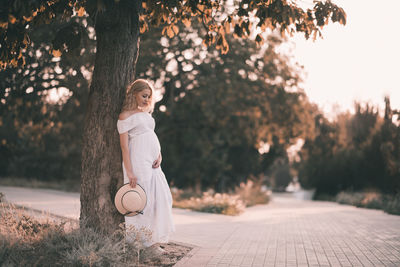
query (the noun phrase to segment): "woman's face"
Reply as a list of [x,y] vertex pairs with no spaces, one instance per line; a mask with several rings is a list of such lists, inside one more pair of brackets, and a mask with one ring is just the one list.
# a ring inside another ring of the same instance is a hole
[[139,107],[144,108],[149,106],[151,101],[151,93],[150,89],[146,89],[142,90],[136,94],[136,101]]

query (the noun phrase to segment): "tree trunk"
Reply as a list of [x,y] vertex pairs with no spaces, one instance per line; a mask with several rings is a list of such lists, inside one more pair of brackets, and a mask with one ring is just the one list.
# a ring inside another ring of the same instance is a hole
[[85,120],[82,155],[81,186],[81,209],[80,218],[81,226],[85,225],[109,234],[117,229],[123,218],[114,207],[114,196],[118,187],[122,185],[123,181],[121,154],[118,133],[116,127],[118,116],[126,91],[126,87],[134,78],[139,46],[139,12],[141,5],[141,1],[132,1],[126,0],[107,7],[105,11],[90,15],[94,19],[97,42],[97,48],[94,71],[90,88],[88,104]]

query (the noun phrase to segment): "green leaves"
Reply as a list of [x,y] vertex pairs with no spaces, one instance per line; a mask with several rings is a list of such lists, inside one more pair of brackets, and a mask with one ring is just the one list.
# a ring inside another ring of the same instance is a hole
[[399,177],[400,173],[398,162],[400,162],[400,127],[387,118],[393,111],[390,107],[390,99],[386,98],[385,116],[380,116],[377,108],[369,104],[363,105],[355,102],[355,115],[348,112],[339,114],[333,122],[328,121],[322,114],[314,114],[315,122],[314,137],[305,139],[305,143],[300,152],[301,160],[297,165],[302,186],[317,189],[317,193],[334,195],[343,190],[355,191],[372,188],[390,193],[397,193],[400,189]]
[[[84,29],[82,36],[82,45],[77,57],[70,57],[70,52],[62,53],[56,50],[51,53],[50,43],[55,36],[58,30],[69,26],[68,23],[54,23],[50,25],[41,25],[30,32],[31,44],[27,49],[27,55],[33,55],[26,58],[25,65],[14,68],[8,68],[0,72],[0,134],[5,143],[0,144],[0,168],[3,175],[31,176],[43,179],[79,178],[82,128],[89,87],[89,77],[85,76],[93,70],[95,40],[89,38],[89,33],[93,28]],[[77,23],[84,24],[86,18],[73,18]],[[62,56],[58,60],[52,56]]]
[[[300,70],[290,64],[287,57],[276,53],[276,48],[283,42],[279,36],[271,35],[265,38],[266,45],[262,49],[249,39],[235,39],[231,34],[218,37],[210,36],[202,23],[194,21],[188,30],[183,24],[179,24],[179,33],[172,38],[162,35],[162,29],[153,29],[141,36],[142,47],[137,66],[137,75],[157,82],[162,87],[163,97],[156,105],[155,109],[157,122],[156,130],[162,144],[165,163],[164,168],[167,175],[176,186],[194,186],[197,182],[206,187],[210,186],[219,189],[238,183],[252,174],[256,175],[268,168],[277,157],[285,154],[285,148],[294,142],[299,136],[304,137],[312,121],[307,101],[298,86]],[[216,37],[215,44],[220,49],[229,42],[231,50],[225,54],[213,47],[201,47],[199,38],[204,35],[208,36],[202,40],[211,41]],[[273,152],[262,155],[258,152],[260,141],[270,144]],[[225,24],[214,31],[225,31]],[[291,88],[291,92],[286,91],[287,86]]]
[[[140,19],[143,21],[150,21],[151,25],[159,26],[158,25],[174,23],[179,20],[185,20],[185,25],[189,26],[192,18],[198,18],[208,32],[203,37],[203,45],[208,46],[215,44],[222,53],[226,53],[229,49],[229,43],[221,45],[226,38],[225,35],[230,33],[230,28],[233,28],[233,35],[237,38],[249,38],[252,34],[258,28],[264,31],[267,29],[279,29],[282,35],[291,35],[295,32],[303,32],[307,39],[312,36],[314,39],[321,35],[321,29],[328,23],[330,18],[332,22],[338,22],[344,25],[346,22],[346,15],[343,9],[329,1],[316,1],[313,9],[304,10],[296,5],[294,2],[289,2],[282,0],[272,0],[264,1],[260,0],[250,1],[242,1],[238,3],[232,8],[228,8],[224,6],[224,1],[213,1],[209,0],[199,1],[162,1],[148,0],[143,2],[144,12]],[[256,28],[249,22],[252,17],[258,20]],[[263,42],[261,36],[257,36],[256,41],[260,46]],[[166,29],[165,33],[171,38],[174,34]],[[221,26],[225,28],[225,32],[220,30]]]
[[[222,53],[227,53],[230,45],[226,41],[226,35],[232,33],[234,37],[247,39],[256,31],[261,31],[278,29],[283,36],[287,34],[291,35],[295,32],[303,32],[306,38],[321,36],[321,30],[330,20],[344,25],[346,21],[346,15],[343,9],[337,6],[330,1],[315,1],[314,9],[304,10],[291,1],[281,0],[252,0],[235,2],[233,7],[228,7],[226,1],[220,0],[204,0],[200,1],[192,0],[188,1],[178,0],[169,1],[145,0],[142,5],[143,9],[140,15],[140,30],[142,34],[152,26],[165,26],[163,34],[172,39],[178,32],[175,25],[182,20],[187,27],[191,25],[193,19],[200,21],[206,31],[203,36],[205,46],[215,45]],[[5,68],[9,64],[14,65],[23,64],[23,52],[26,47],[28,30],[41,24],[51,23],[58,16],[65,20],[73,16],[83,16],[87,14],[94,19],[100,13],[113,9],[117,5],[123,5],[129,8],[132,4],[131,0],[108,1],[104,0],[59,0],[51,1],[43,0],[33,1],[11,0],[1,2],[0,23],[0,67]],[[73,34],[70,41],[62,37],[55,41],[56,50],[72,48],[77,41],[78,34]],[[256,42],[260,45],[264,42],[261,36],[256,36]],[[249,22],[255,19],[256,26]],[[137,15],[133,10],[132,17]],[[124,15],[129,17],[129,12]]]
[[4,68],[11,66],[24,65],[25,61],[24,56],[24,52],[30,43],[29,32],[33,27],[36,27],[42,24],[50,24],[56,16],[60,15],[64,17],[64,19],[71,16],[73,7],[75,1],[70,0],[48,1],[43,0],[37,1],[32,1],[12,0],[10,1],[2,1],[0,5],[2,11],[0,14],[0,45],[1,49],[0,58],[0,68]]

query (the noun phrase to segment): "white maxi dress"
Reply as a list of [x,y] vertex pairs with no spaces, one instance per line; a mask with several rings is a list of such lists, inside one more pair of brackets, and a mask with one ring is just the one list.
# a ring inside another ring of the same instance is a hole
[[[155,125],[154,119],[149,112],[139,112],[134,114],[123,120],[118,120],[117,127],[119,134],[128,132],[130,158],[134,174],[137,178],[137,182],[141,185],[146,193],[147,199],[147,204],[142,213],[132,217],[125,216],[125,223],[127,228],[132,225],[137,229],[144,227],[148,229],[152,232],[151,240],[144,240],[144,246],[150,246],[155,243],[167,243],[169,239],[169,235],[175,231],[172,216],[172,199],[171,192],[161,166],[157,168],[152,167],[154,161],[158,158],[161,149],[159,141],[154,131]],[[123,163],[124,183],[130,183]]]

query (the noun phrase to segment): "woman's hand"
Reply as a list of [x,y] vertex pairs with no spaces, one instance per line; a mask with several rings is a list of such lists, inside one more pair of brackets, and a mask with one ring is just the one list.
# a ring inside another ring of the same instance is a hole
[[137,178],[132,174],[134,173],[127,173],[127,178],[128,176],[130,186],[133,188],[135,188],[137,183]]
[[158,160],[155,160],[152,166],[154,168],[158,168],[160,166],[162,159],[161,155],[160,153],[157,159]]

